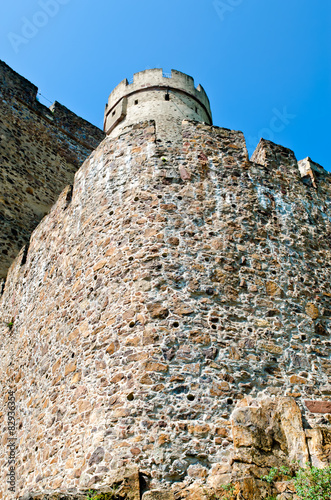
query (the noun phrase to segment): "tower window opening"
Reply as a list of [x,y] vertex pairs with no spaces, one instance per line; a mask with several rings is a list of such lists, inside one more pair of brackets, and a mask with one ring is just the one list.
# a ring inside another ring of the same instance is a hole
[[170,96],[168,92],[165,94],[165,99],[166,101],[170,101]]
[[116,112],[115,109],[112,113],[112,116],[114,116]]
[[139,101],[137,100],[135,100],[134,104],[137,105]]
[[197,114],[198,112],[198,108],[196,106],[195,111]]

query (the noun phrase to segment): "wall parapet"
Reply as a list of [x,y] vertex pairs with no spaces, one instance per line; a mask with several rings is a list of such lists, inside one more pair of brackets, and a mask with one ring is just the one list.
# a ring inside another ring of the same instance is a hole
[[277,168],[280,164],[297,167],[297,160],[294,152],[290,149],[274,143],[272,141],[266,140],[262,138],[256,148],[251,158],[251,161],[270,168]]

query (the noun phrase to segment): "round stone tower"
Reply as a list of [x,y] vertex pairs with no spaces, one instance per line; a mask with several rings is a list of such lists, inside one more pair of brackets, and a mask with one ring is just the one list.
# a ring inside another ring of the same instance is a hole
[[193,78],[176,70],[172,70],[171,75],[164,74],[162,69],[151,69],[134,74],[133,81],[130,85],[127,79],[123,80],[111,93],[105,110],[104,127],[106,134],[113,137],[118,136],[125,127],[146,120],[154,119],[156,123],[157,138],[163,141],[178,141],[182,120],[187,119],[212,125],[212,118],[209,100],[202,86],[195,87]]

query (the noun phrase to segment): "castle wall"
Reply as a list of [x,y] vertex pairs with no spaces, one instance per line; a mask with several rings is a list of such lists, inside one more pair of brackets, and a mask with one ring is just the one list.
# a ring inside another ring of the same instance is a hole
[[[306,407],[305,400],[329,401],[330,395],[330,322],[331,315],[330,272],[330,175],[322,172],[316,188],[302,181],[293,152],[264,140],[259,146],[253,163],[249,161],[242,133],[184,121],[182,151],[158,149],[153,122],[133,126],[116,141],[106,138],[76,174],[71,201],[66,189],[50,212],[33,232],[27,256],[20,253],[10,269],[0,305],[1,309],[1,427],[6,427],[6,396],[9,388],[15,389],[18,448],[17,455],[17,489],[21,496],[27,492],[72,491],[108,486],[114,471],[133,464],[149,479],[151,488],[166,484],[176,491],[194,482],[210,485],[216,472],[223,477],[233,469],[246,475],[249,466],[261,475],[268,470],[250,458],[232,463],[234,442],[229,418],[236,404],[261,392],[273,398],[286,395],[296,399],[308,423],[315,425],[317,416]],[[277,458],[286,462],[286,452],[275,445]],[[6,454],[0,454],[0,469],[6,470]],[[9,435],[2,433],[1,446],[5,451]],[[10,498],[3,482],[0,498]]]
[[79,117],[57,102],[49,109],[37,101],[37,87],[16,73],[4,63],[0,61],[0,217],[1,225],[0,248],[0,278],[4,278],[10,265],[22,246],[28,243],[31,232],[54,203],[64,187],[73,181],[74,174],[85,159],[98,145],[104,136],[101,130]]

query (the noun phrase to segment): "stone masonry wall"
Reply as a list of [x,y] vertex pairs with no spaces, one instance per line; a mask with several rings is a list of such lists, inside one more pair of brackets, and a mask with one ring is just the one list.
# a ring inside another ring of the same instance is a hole
[[[143,475],[147,488],[173,489],[166,498],[206,498],[189,496],[186,488],[213,486],[217,477],[223,483],[233,472],[246,478],[248,463],[252,475],[267,473],[270,466],[297,456],[301,461],[308,456],[304,445],[294,451],[294,430],[305,440],[299,408],[306,428],[323,425],[330,430],[330,340],[331,306],[330,279],[330,174],[322,172],[315,187],[302,181],[293,152],[267,141],[261,141],[253,160],[249,161],[242,133],[186,121],[183,125],[183,151],[158,148],[153,121],[137,125],[115,140],[105,139],[76,173],[72,196],[65,189],[53,208],[33,232],[27,254],[20,253],[10,269],[0,304],[1,331],[0,406],[1,441],[0,470],[6,471],[8,435],[6,431],[6,401],[8,390],[15,390],[17,431],[17,496],[59,491],[72,493],[112,485],[115,472],[133,466]],[[252,445],[267,449],[272,458],[255,463],[257,453],[243,453]],[[270,437],[263,445],[250,435],[259,426]],[[2,474],[0,499],[10,498]],[[272,434],[270,429],[278,423],[286,430]],[[262,395],[268,398],[261,411],[257,399]],[[276,416],[270,424],[270,407]]]
[[85,159],[98,145],[104,136],[103,132],[56,102],[49,109],[36,100],[38,88],[16,73],[0,60],[0,217],[1,225],[0,248],[0,279],[5,277],[9,266],[23,245],[27,244],[32,231],[54,203],[65,186],[73,181],[74,174]]

